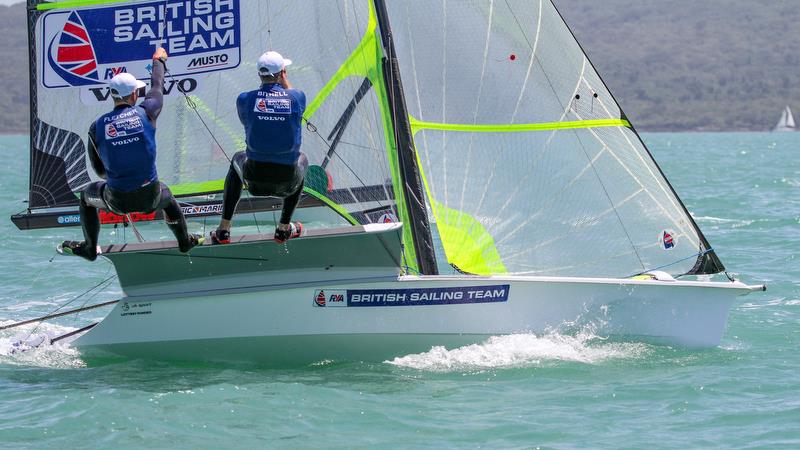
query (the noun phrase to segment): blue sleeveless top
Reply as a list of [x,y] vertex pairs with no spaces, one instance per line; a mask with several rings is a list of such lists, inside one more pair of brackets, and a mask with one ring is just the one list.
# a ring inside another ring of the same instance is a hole
[[106,169],[108,186],[116,191],[125,192],[134,191],[150,183],[157,181],[156,160],[156,148],[155,129],[143,107],[139,106],[119,105],[112,111],[101,116],[95,123],[95,135],[98,153]]
[[299,157],[302,129],[302,118],[306,105],[306,97],[302,91],[293,89],[285,89],[277,83],[264,84],[260,89],[241,93],[237,99],[237,108],[240,120],[245,129],[247,147],[246,151],[248,159],[263,162],[290,165],[295,165]]

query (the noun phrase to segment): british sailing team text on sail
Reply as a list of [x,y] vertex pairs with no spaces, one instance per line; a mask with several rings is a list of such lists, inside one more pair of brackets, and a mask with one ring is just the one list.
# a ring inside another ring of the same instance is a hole
[[[146,40],[153,46],[164,46],[170,54],[217,48],[234,44],[235,8],[233,0],[223,0],[214,2],[210,0],[199,0],[182,2],[168,2],[158,5],[148,5],[114,10],[114,41],[119,43]],[[184,17],[175,21],[174,17]],[[187,35],[191,37],[187,42]]]

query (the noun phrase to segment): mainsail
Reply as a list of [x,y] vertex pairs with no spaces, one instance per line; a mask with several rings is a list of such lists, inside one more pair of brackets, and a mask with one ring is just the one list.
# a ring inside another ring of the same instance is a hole
[[793,115],[788,104],[782,112],[781,117],[773,130],[774,131],[796,131],[796,126],[795,121]]
[[[289,2],[242,0],[74,0],[55,2],[29,0],[29,28],[31,47],[31,210],[76,205],[76,193],[95,177],[86,169],[83,140],[90,121],[110,107],[105,82],[121,70],[148,80],[148,61],[156,45],[164,45],[170,54],[166,103],[158,123],[159,175],[180,196],[220,192],[229,157],[245,145],[233,102],[239,92],[258,87],[254,61],[261,52],[276,48],[294,60],[288,77],[309,96],[303,149],[317,168],[307,180],[306,193],[330,206],[353,224],[398,219],[404,222],[404,266],[413,271],[434,275],[437,258],[466,273],[621,277],[659,269],[675,275],[716,273],[725,269],[550,0],[490,0],[385,2],[381,0],[300,0]],[[438,236],[444,252],[437,255],[431,235]]]
[[[305,193],[326,203],[353,224],[399,219],[411,224],[407,217],[409,198],[417,202],[423,228],[427,227],[423,195],[407,195],[397,157],[392,109],[397,97],[389,94],[384,76],[384,52],[375,7],[369,0],[304,0],[291,2],[229,0],[79,1],[52,2],[28,0],[31,68],[31,173],[29,204],[31,210],[77,205],[77,193],[95,177],[85,164],[85,136],[91,121],[111,107],[106,82],[117,73],[128,72],[149,81],[149,59],[157,45],[165,46],[170,56],[165,84],[165,105],[158,122],[158,173],[178,197],[220,192],[231,154],[244,149],[243,132],[234,107],[238,93],[259,87],[255,59],[267,49],[278,49],[295,60],[288,73],[293,85],[305,91],[309,100],[302,148],[316,168],[308,176]],[[406,265],[417,270],[415,241],[412,230],[406,232]]]

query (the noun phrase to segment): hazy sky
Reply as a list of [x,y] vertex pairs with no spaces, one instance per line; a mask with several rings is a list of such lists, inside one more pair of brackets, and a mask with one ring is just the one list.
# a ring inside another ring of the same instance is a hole
[[20,0],[0,0],[0,5],[9,5],[23,2]]

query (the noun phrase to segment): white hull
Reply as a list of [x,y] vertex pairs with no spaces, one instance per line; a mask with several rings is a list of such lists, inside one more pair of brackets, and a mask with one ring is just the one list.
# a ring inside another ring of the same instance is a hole
[[[277,289],[262,289],[225,295],[205,295],[177,298],[128,298],[116,305],[104,321],[73,344],[89,354],[99,350],[128,356],[177,360],[241,360],[280,364],[309,363],[325,359],[349,359],[379,361],[406,354],[426,351],[436,345],[451,347],[478,342],[489,336],[574,328],[592,324],[601,335],[641,338],[651,341],[693,347],[718,346],[725,329],[728,312],[736,297],[753,289],[737,281],[733,283],[530,277],[404,277],[388,282],[335,284],[322,283]],[[331,293],[369,289],[401,289],[406,292],[434,288],[464,288],[508,285],[507,300],[494,302],[412,306],[318,307],[314,300],[321,289]]]
[[106,247],[103,252],[115,265],[125,296],[101,323],[72,344],[86,353],[110,353],[134,357],[179,360],[219,360],[254,361],[279,365],[310,363],[326,359],[350,359],[376,361],[429,350],[433,346],[453,347],[478,342],[493,335],[575,329],[589,324],[601,335],[632,337],[693,347],[715,346],[721,341],[729,309],[736,298],[754,289],[738,282],[700,282],[556,277],[398,276],[401,223],[311,231],[284,247],[260,236],[240,236],[231,245],[197,247],[188,258],[164,242]]

